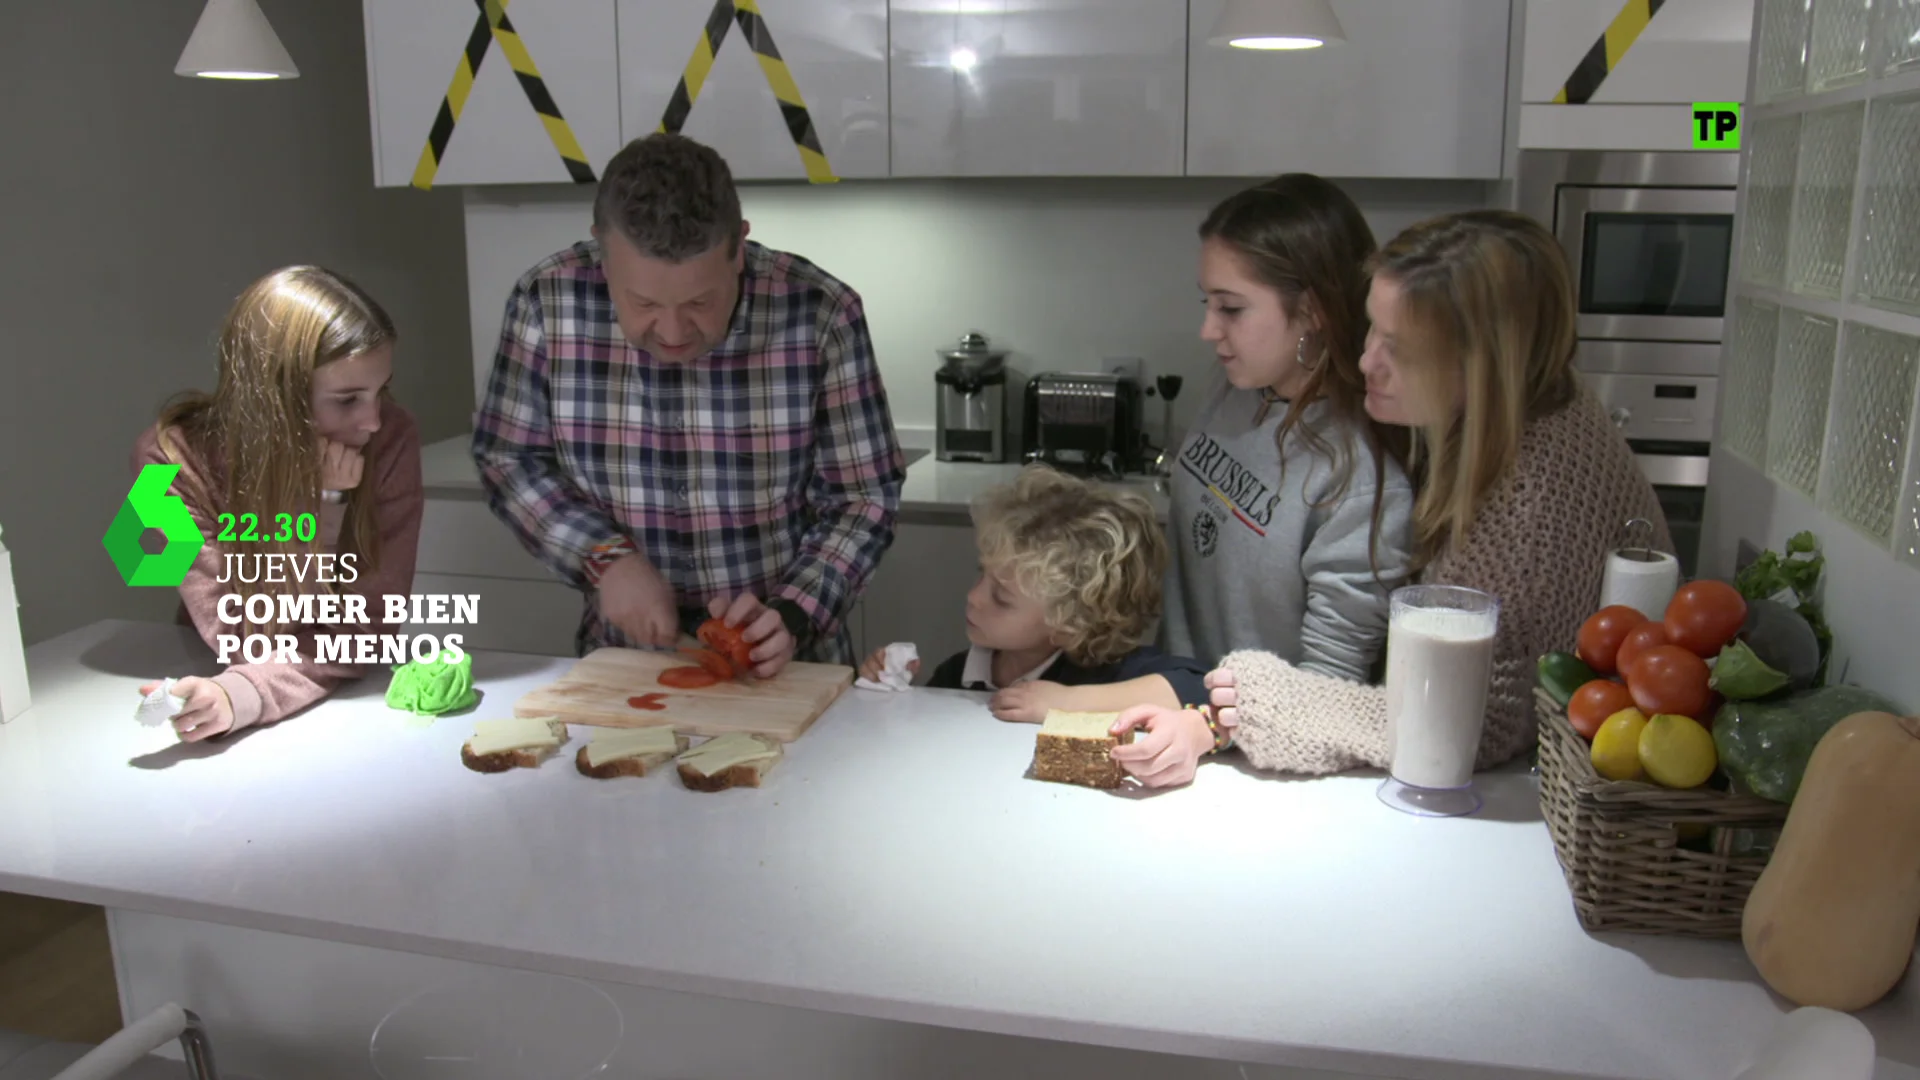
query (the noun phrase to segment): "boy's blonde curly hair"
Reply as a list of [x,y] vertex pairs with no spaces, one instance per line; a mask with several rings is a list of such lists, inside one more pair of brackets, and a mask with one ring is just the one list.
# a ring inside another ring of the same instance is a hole
[[1024,594],[1045,604],[1046,622],[1069,660],[1083,667],[1115,662],[1140,645],[1161,613],[1162,579],[1168,564],[1167,543],[1150,502],[1139,494],[1069,476],[1040,464],[1025,468],[1015,482],[976,499],[973,512],[982,566],[1007,575]]

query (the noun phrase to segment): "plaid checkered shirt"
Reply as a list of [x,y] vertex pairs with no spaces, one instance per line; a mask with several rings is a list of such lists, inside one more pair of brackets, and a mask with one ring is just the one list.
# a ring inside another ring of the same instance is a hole
[[532,553],[587,596],[576,648],[633,644],[600,617],[596,586],[601,570],[627,552],[642,553],[672,587],[685,624],[711,599],[743,592],[796,605],[811,632],[799,658],[844,663],[853,659],[845,619],[892,539],[905,471],[858,294],[803,258],[747,241],[740,295],[726,338],[707,356],[686,364],[662,363],[628,344],[618,326],[595,242],[579,243],[542,261],[520,279],[509,296],[494,364],[471,442],[490,507]]

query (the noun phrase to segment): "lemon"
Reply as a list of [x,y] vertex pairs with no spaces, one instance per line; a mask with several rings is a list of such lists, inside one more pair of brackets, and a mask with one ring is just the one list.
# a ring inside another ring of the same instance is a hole
[[1654,782],[1668,788],[1683,789],[1696,787],[1706,782],[1716,768],[1717,756],[1713,738],[1706,728],[1691,718],[1673,714],[1658,714],[1649,720],[1638,735],[1638,754],[1645,771]]
[[1604,778],[1617,781],[1640,780],[1643,776],[1640,748],[1642,733],[1650,721],[1638,708],[1628,707],[1611,714],[1597,729],[1591,744],[1590,757],[1595,770]]

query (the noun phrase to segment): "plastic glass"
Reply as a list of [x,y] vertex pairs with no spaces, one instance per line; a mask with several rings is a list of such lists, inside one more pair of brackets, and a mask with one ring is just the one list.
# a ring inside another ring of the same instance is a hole
[[1418,585],[1399,588],[1391,594],[1386,683],[1390,775],[1377,794],[1389,806],[1410,814],[1438,817],[1470,815],[1483,804],[1473,787],[1473,767],[1485,717],[1499,609],[1498,599],[1484,592],[1457,586]]
[[615,1002],[598,988],[576,979],[502,969],[425,990],[404,1000],[385,1016],[371,1038],[370,1055],[373,1072],[382,1080],[585,1080],[602,1075],[624,1039],[624,1017]]

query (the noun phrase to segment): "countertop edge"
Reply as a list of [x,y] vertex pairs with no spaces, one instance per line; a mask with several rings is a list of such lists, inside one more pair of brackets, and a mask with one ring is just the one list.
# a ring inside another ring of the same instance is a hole
[[0,890],[102,907],[265,932],[665,991],[889,1021],[1160,1054],[1281,1067],[1378,1072],[1414,1080],[1473,1080],[1491,1075],[1530,1079],[1544,1074],[1506,1066],[1404,1057],[1141,1028],[988,1010],[948,1007],[836,990],[822,990],[621,965],[481,944],[454,943],[427,935],[378,930],[321,919],[265,914],[252,909],[186,901],[114,889],[0,872]]

